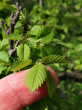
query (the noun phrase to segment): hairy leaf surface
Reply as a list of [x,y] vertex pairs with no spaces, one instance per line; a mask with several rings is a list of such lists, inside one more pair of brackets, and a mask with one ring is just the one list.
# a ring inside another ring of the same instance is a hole
[[39,63],[35,65],[28,71],[26,76],[25,79],[26,86],[30,88],[29,89],[31,93],[37,89],[42,85],[45,80],[47,76],[46,71],[46,69],[44,65],[40,63]]
[[4,62],[8,63],[9,61],[9,57],[7,52],[3,51],[1,51],[0,54],[0,62]]
[[42,59],[43,63],[47,64],[60,63],[66,63],[67,62],[64,57],[65,56],[55,55],[51,55],[47,56],[43,58]]
[[24,61],[28,59],[29,59],[30,55],[30,49],[28,45],[26,44],[20,44],[17,48],[17,54],[19,58],[19,59]]
[[10,34],[7,38],[11,40],[23,40],[23,39],[20,34],[18,34],[12,33],[14,34]]

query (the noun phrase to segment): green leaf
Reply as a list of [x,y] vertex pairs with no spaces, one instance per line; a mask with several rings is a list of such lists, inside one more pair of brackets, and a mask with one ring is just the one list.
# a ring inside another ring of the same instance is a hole
[[35,48],[36,48],[37,44],[36,46],[36,40],[35,40],[32,38],[28,38],[28,42],[27,42],[30,47]]
[[49,44],[42,46],[41,51],[41,57],[45,57],[53,54],[59,55],[63,55],[61,49],[60,51],[60,47],[59,49],[58,46],[52,44]]
[[40,41],[42,44],[46,44],[50,43],[53,39],[54,34],[53,31],[51,33],[44,37],[40,39]]
[[5,74],[8,74],[10,71],[11,70],[11,66],[9,66],[6,71]]
[[7,52],[3,51],[1,51],[0,54],[0,62],[4,62],[8,63],[9,61],[9,57]]
[[30,34],[33,35],[40,35],[41,27],[42,26],[36,25],[31,29]]
[[51,55],[47,56],[43,58],[42,57],[42,62],[46,64],[61,63],[66,63],[67,62],[64,57],[65,56],[55,55]]
[[31,93],[40,87],[41,87],[41,86],[45,80],[47,76],[46,71],[46,69],[44,65],[40,63],[39,63],[35,65],[27,72],[26,78],[25,76],[25,81],[26,85],[29,89]]
[[0,73],[1,75],[2,71],[6,70],[8,68],[2,65],[0,67]]
[[23,39],[20,34],[12,33],[14,34],[10,34],[7,38],[11,40],[23,40]]
[[54,79],[52,75],[51,75],[49,71],[47,71],[47,81],[46,79],[48,91],[50,97],[52,97],[54,94],[56,90],[56,84]]
[[28,59],[29,59],[30,55],[30,49],[28,45],[26,44],[20,44],[17,48],[17,54],[19,58],[19,59],[24,61]]
[[4,40],[0,41],[0,50],[2,50],[7,48],[9,44],[8,39],[2,39]]
[[15,71],[14,72],[23,68],[31,64],[32,62],[33,61],[29,59],[25,61],[21,61],[19,60],[15,62],[14,63],[11,68],[11,71]]

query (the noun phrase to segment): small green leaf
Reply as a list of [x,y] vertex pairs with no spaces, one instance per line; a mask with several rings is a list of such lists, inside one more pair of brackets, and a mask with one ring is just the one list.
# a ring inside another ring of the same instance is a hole
[[18,34],[12,33],[14,34],[10,34],[7,38],[11,40],[23,40],[23,39],[20,34]]
[[30,49],[28,45],[26,44],[20,44],[17,48],[17,54],[19,58],[19,59],[24,61],[28,59],[29,59],[30,55]]
[[7,48],[9,44],[8,39],[2,39],[4,40],[0,41],[0,50],[2,50]]
[[7,52],[3,51],[1,51],[0,54],[0,62],[4,62],[8,63],[9,61],[9,57]]
[[28,71],[26,76],[25,79],[26,86],[30,88],[29,89],[31,93],[40,87],[41,87],[41,86],[45,80],[47,76],[46,71],[46,69],[44,65],[40,63],[39,63],[35,65]]
[[56,85],[55,81],[53,77],[50,73],[51,72],[47,71],[47,79],[46,79],[48,91],[50,97],[52,97],[54,94],[56,90]]
[[36,25],[31,29],[30,34],[33,35],[39,35],[41,30],[41,26],[37,25]]
[[31,64],[32,62],[33,61],[29,59],[25,61],[18,61],[14,62],[14,63],[11,68],[11,71],[17,72],[16,71],[21,69]]
[[6,70],[8,68],[2,65],[1,67],[0,65],[0,73],[1,75],[2,71]]
[[35,40],[32,38],[28,38],[28,42],[27,42],[29,46],[29,47],[36,48],[37,44],[36,46],[36,40]]
[[50,43],[53,39],[54,34],[53,31],[51,33],[44,37],[40,39],[40,41],[42,44],[46,44]]
[[46,64],[61,63],[66,63],[67,62],[64,57],[65,56],[55,55],[51,55],[47,56],[43,58],[42,57],[42,62]]

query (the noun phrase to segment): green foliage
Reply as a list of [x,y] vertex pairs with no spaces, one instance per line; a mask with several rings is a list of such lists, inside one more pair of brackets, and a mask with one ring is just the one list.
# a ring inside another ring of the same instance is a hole
[[42,27],[38,25],[36,25],[31,29],[30,34],[33,35],[39,36],[41,31]]
[[20,34],[17,34],[13,33],[15,34],[10,34],[7,38],[11,40],[23,40],[23,39]]
[[32,38],[28,38],[27,44],[30,46],[28,47],[35,48],[37,47],[36,40]]
[[[18,0],[19,2],[27,6],[25,8],[21,11],[19,19],[15,26],[14,31],[15,32],[8,36],[7,37],[1,28],[0,29],[0,78],[1,78],[16,71],[27,69],[29,68],[29,77],[25,78],[26,82],[31,81],[27,79],[32,79],[31,75],[32,76],[36,78],[36,82],[33,80],[32,84],[34,84],[32,89],[31,83],[27,83],[27,87],[31,86],[31,92],[32,92],[37,89],[45,81],[47,82],[48,91],[50,96],[54,96],[51,98],[48,97],[31,105],[31,106],[26,109],[28,110],[32,110],[36,109],[41,110],[81,110],[82,106],[81,96],[82,86],[80,83],[77,83],[73,80],[72,79],[60,81],[60,83],[58,87],[63,93],[66,97],[66,99],[62,98],[55,92],[56,86],[52,77],[46,70],[43,64],[51,66],[52,68],[60,74],[60,73],[64,73],[72,71],[77,71],[81,73],[82,71],[82,37],[81,35],[82,31],[81,27],[82,22],[81,15],[81,1],[79,0],[63,0],[65,1],[59,0],[42,0],[43,4],[40,7],[37,0],[33,0],[26,2],[23,0]],[[0,21],[1,21],[3,17],[7,23],[8,27],[10,26],[10,15],[11,13],[16,11],[16,7],[15,5],[11,5],[12,2],[8,0],[3,0],[1,1],[0,2]],[[13,48],[14,48],[17,41],[19,40],[20,42],[16,48],[17,49],[15,53],[9,59],[8,53],[9,39],[14,41],[13,42]],[[22,32],[24,32],[24,27],[26,27],[26,33],[21,37]],[[64,58],[64,54],[66,57],[70,62],[71,63],[65,63],[67,62]],[[6,26],[4,22],[4,27],[6,31]],[[38,73],[36,68],[34,67],[38,67]],[[32,68],[35,68],[33,72]],[[35,4],[34,6],[33,8],[33,4]],[[28,12],[27,10],[26,8],[28,8]],[[41,66],[42,69],[40,69]],[[27,4],[28,3],[29,7]],[[31,3],[32,5],[29,4]],[[78,72],[77,75],[78,77]],[[31,73],[30,72],[31,69]]]
[[30,49],[28,45],[26,44],[20,44],[17,49],[17,54],[19,58],[19,59],[24,61],[28,59],[29,59],[30,53]]
[[0,62],[9,63],[9,57],[7,52],[3,51],[1,51],[0,54]]
[[29,65],[31,65],[32,61],[33,60],[28,59],[28,60],[23,61],[17,60],[19,61],[14,62],[11,68],[11,71],[16,72],[16,71],[21,69]]
[[[30,108],[29,106],[30,110],[48,110],[47,107],[47,99],[45,98],[43,99],[42,99],[35,103],[31,105],[30,104]],[[37,106],[36,107],[36,105],[37,105]]]
[[48,91],[50,97],[54,97],[53,96],[56,90],[56,86],[55,81],[53,77],[50,73],[48,70],[47,75],[47,81],[46,79]]
[[4,40],[0,41],[0,51],[2,50],[6,50],[4,49],[8,48],[9,43],[7,39],[2,39]]
[[0,65],[0,73],[1,75],[2,71],[6,70],[8,68],[2,65]]
[[28,86],[31,93],[40,87],[41,87],[41,86],[45,80],[47,75],[45,66],[43,64],[39,63],[35,65],[34,65],[28,72],[25,78],[25,81],[27,88]]
[[44,64],[48,64],[59,63],[66,63],[67,62],[64,57],[65,56],[55,55],[50,55],[48,56],[47,56],[43,58],[42,57],[42,61]]

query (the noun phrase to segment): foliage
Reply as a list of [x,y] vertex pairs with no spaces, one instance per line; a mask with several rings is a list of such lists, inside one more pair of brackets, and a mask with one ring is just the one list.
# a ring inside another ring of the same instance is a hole
[[[82,44],[81,31],[82,33],[81,26],[81,1],[79,0],[68,0],[70,1],[64,0],[65,1],[59,0],[47,0],[43,1],[43,5],[39,6],[38,0],[36,0],[31,3],[36,3],[33,8],[34,9],[28,8],[28,12],[26,8],[24,8],[20,13],[19,19],[15,26],[14,33],[10,34],[11,35],[6,36],[1,28],[0,29],[0,78],[12,73],[13,70],[13,72],[22,70],[30,68],[30,69],[25,79],[26,86],[29,87],[30,92],[32,92],[39,88],[44,82],[45,81],[47,82],[47,86],[49,94],[50,97],[45,97],[47,98],[43,99],[28,107],[27,106],[27,110],[78,110],[76,109],[81,110],[81,104],[82,104],[80,91],[82,91],[82,85],[70,79],[65,81],[61,81],[58,87],[59,88],[60,88],[63,93],[63,94],[67,96],[66,99],[60,97],[56,92],[56,85],[53,78],[50,74],[49,71],[46,70],[45,65],[47,65],[51,66],[54,70],[60,72],[58,73],[75,71],[82,72]],[[10,22],[10,14],[16,10],[16,6],[10,4],[10,0],[3,0],[1,1],[0,2],[0,22],[3,17],[7,23],[7,24],[9,28]],[[16,47],[16,51],[12,57],[9,57],[8,53],[9,41],[10,40],[14,40],[13,49],[18,41],[20,41],[19,45]],[[24,29],[24,25],[26,29],[24,36],[21,36]],[[4,24],[4,28],[6,29],[6,24]],[[70,60],[70,63],[67,62],[67,58],[69,62]],[[21,2],[25,2],[23,1],[21,0]]]

